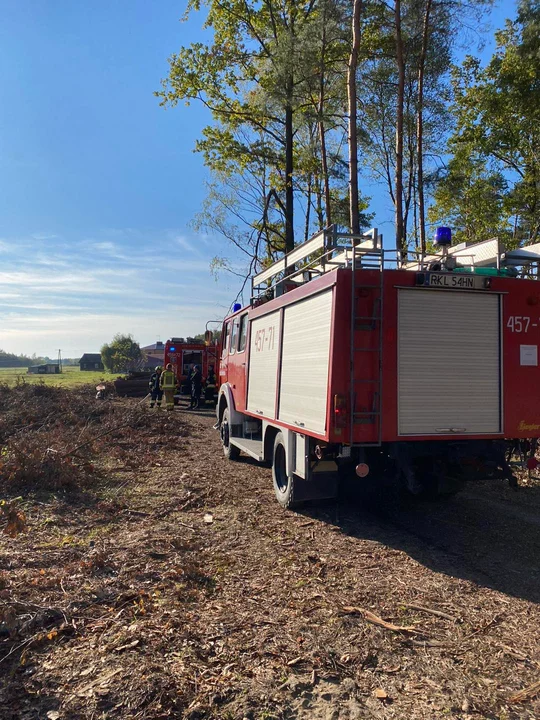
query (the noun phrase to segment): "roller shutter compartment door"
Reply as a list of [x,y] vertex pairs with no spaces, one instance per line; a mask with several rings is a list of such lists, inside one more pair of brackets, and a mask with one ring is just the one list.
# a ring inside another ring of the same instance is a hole
[[329,362],[333,291],[329,290],[284,308],[284,322],[279,413],[279,419],[303,429],[321,433],[325,432],[326,422]]
[[501,432],[500,383],[500,299],[499,295],[453,291],[398,290],[398,435],[493,434]]
[[278,361],[279,353],[280,322],[281,318],[279,310],[256,319],[251,324],[247,407],[248,411],[271,418],[275,418]]

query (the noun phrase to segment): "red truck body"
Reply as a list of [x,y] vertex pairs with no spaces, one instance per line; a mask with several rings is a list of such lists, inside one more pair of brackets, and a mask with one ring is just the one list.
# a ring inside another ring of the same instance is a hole
[[490,456],[511,477],[504,455],[507,440],[540,438],[540,371],[537,358],[540,341],[540,286],[536,280],[446,272],[423,272],[400,269],[365,269],[355,264],[356,269],[339,266],[273,299],[240,310],[224,320],[219,368],[220,391],[218,413],[226,453],[242,450],[261,460],[271,460],[277,432],[284,440],[287,478],[308,481],[322,464],[327,474],[349,459],[359,466],[358,474],[369,471],[384,450],[404,476],[420,475],[412,458],[431,457],[430,475],[436,463],[454,467],[466,454]]

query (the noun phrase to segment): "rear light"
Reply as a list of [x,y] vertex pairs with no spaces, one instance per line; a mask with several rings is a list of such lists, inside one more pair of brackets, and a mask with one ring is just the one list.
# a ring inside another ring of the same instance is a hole
[[348,398],[344,395],[335,394],[334,397],[334,410],[335,426],[340,428],[346,427],[347,423],[348,415]]
[[361,478],[362,478],[366,477],[369,473],[369,466],[365,463],[360,463],[355,467],[356,475]]

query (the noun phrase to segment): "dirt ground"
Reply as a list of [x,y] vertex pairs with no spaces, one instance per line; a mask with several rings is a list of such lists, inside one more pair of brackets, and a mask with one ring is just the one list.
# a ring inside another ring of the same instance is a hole
[[[26,516],[27,532],[0,536],[0,716],[1,720],[210,719],[390,720],[489,719],[540,718],[540,484],[534,481],[513,491],[500,480],[471,484],[451,501],[369,509],[345,499],[285,513],[274,500],[270,471],[245,458],[232,464],[223,458],[212,414],[177,411],[171,414],[137,410],[127,430],[102,439],[93,449],[97,478],[83,489],[34,489],[16,502]],[[114,401],[116,422],[134,409],[135,400]]]

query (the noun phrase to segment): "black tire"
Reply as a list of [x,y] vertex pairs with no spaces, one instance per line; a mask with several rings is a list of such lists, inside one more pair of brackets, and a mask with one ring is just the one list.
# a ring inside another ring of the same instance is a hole
[[272,474],[274,491],[279,504],[286,509],[295,507],[299,504],[295,498],[295,483],[294,476],[288,478],[286,470],[286,450],[284,437],[282,432],[278,432],[275,438],[272,457]]
[[220,433],[223,450],[225,457],[229,460],[234,461],[238,459],[240,454],[240,450],[237,447],[230,444],[230,432],[229,409],[225,408],[220,425]]

